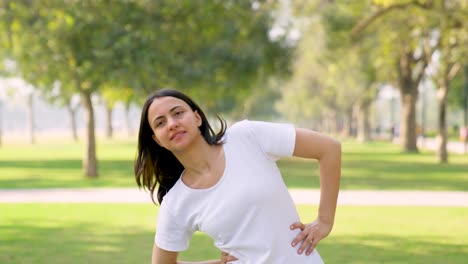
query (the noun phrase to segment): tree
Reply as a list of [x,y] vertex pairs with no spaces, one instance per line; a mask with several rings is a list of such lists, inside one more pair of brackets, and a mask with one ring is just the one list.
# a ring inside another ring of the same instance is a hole
[[[357,133],[357,139],[362,142],[371,140],[370,107],[375,99],[379,82],[377,74],[379,55],[376,51],[377,36],[373,34],[369,34],[358,42],[354,42],[350,34],[352,27],[360,18],[361,14],[367,11],[367,6],[362,2],[356,1],[352,3],[336,3],[325,5],[322,15],[328,38],[327,38],[329,53],[331,53],[330,62],[339,61],[342,66],[335,79],[337,83],[341,85],[340,89],[345,91],[339,93],[341,101],[340,105],[344,106],[345,116],[345,125],[344,134],[349,135],[354,134],[355,129]],[[354,116],[357,116],[357,124],[354,126]]]
[[35,144],[36,140],[35,134],[36,128],[35,120],[34,101],[34,91],[32,90],[27,92],[26,96],[27,112],[28,122],[29,140],[30,144]]
[[61,86],[63,85],[59,81],[55,81],[52,86],[52,90],[44,87],[38,87],[44,97],[49,103],[57,105],[59,107],[64,107],[67,111],[69,117],[70,127],[72,138],[76,143],[78,140],[77,124],[76,115],[79,108],[79,100],[75,100],[80,97],[78,94],[74,93],[72,89]]
[[[463,102],[464,120],[464,124],[465,132],[467,132],[468,134],[468,65],[467,63],[464,67],[464,98]],[[464,141],[464,153],[466,154],[468,151],[468,135],[465,134]]]
[[[446,106],[449,84],[459,70],[463,62],[461,60],[466,57],[467,42],[466,37],[466,3],[462,1],[414,1],[380,0],[374,2],[380,7],[371,15],[360,21],[353,30],[355,36],[371,25],[380,24],[379,30],[382,30],[382,25],[389,25],[393,28],[399,28],[396,37],[392,39],[390,43],[400,43],[392,49],[399,51],[397,63],[397,77],[403,105],[401,133],[403,137],[404,151],[417,151],[416,143],[415,104],[418,94],[418,86],[436,50],[441,58],[434,63],[438,65],[436,73],[431,76],[439,86],[438,92],[439,108],[439,143],[438,154],[440,162],[447,162],[447,149]],[[376,20],[384,20],[378,24]],[[386,37],[387,41],[392,38]],[[396,27],[399,22],[400,26]]]
[[321,100],[320,91],[322,85],[318,76],[326,76],[326,68],[321,65],[319,55],[325,48],[325,32],[319,20],[316,19],[310,22],[310,26],[302,30],[302,37],[297,46],[295,54],[295,61],[291,68],[292,74],[291,79],[286,83],[281,91],[281,99],[277,104],[278,110],[285,115],[288,119],[298,123],[311,123],[310,120],[320,120],[322,110],[325,106],[325,100]]
[[80,94],[82,106],[85,112],[86,132],[83,162],[84,174],[89,177],[97,177],[97,167],[94,110],[91,96],[100,92],[105,86],[120,89],[130,88],[138,94],[145,94],[157,88],[170,87],[191,91],[198,97],[203,97],[209,107],[215,109],[221,105],[223,97],[239,98],[238,94],[245,94],[250,88],[250,81],[255,80],[260,70],[268,75],[283,69],[287,59],[287,48],[279,41],[271,41],[267,35],[271,21],[270,9],[273,5],[268,2],[242,1],[226,3],[222,1],[203,2],[199,1],[144,1],[140,0],[114,1],[110,6],[106,0],[32,1],[16,1],[8,0],[4,6],[9,12],[0,12],[0,18],[8,18],[11,23],[5,26],[8,30],[8,36],[11,40],[9,50],[18,63],[21,75],[36,86],[50,89],[55,81],[60,81],[65,89]]
[[104,86],[101,92],[101,95],[103,103],[105,107],[106,115],[105,114],[106,120],[105,118],[106,128],[106,135],[108,139],[111,139],[113,135],[113,128],[112,115],[115,105],[119,99],[120,95],[120,91],[117,89],[113,89],[112,87]]
[[[4,130],[3,129],[3,108],[4,100],[6,100],[9,96],[10,98],[10,92],[11,94],[9,87],[7,87],[7,81],[3,78],[2,77],[11,75],[10,74],[12,69],[8,69],[13,67],[5,67],[8,62],[6,63],[0,63],[0,88],[1,86],[0,93],[0,147],[2,146],[3,140],[2,142]],[[2,57],[1,55],[0,58]]]
[[[453,80],[450,82],[450,86],[449,88],[450,92],[447,97],[447,102],[449,106],[453,109],[457,110],[461,110],[463,113],[463,117],[459,125],[461,130],[463,127],[468,128],[468,63],[463,68],[462,73],[455,76]],[[466,139],[462,142],[465,144],[464,149],[464,153],[467,153],[468,149],[468,145],[467,144],[468,138],[464,138]]]
[[[85,19],[76,19],[80,14],[75,13],[79,9],[73,9],[65,3],[50,1],[32,2],[24,1],[10,2],[9,9],[15,14],[11,30],[12,40],[11,51],[18,63],[21,74],[27,81],[46,89],[51,89],[52,83],[58,80],[63,84],[81,94],[83,104],[85,108],[88,125],[88,132],[85,156],[82,161],[86,176],[93,177],[97,176],[97,167],[95,153],[94,118],[90,97],[92,90],[92,86],[97,80],[92,69],[95,49],[91,45],[96,45],[96,41],[91,35],[97,34],[97,30],[85,30],[92,27]],[[83,9],[88,9],[89,5],[84,4]],[[79,38],[77,34],[83,30],[82,34]],[[93,17],[91,12],[87,18]]]
[[428,44],[424,46],[428,50],[433,49],[438,51],[439,59],[433,62],[435,71],[430,75],[434,82],[438,84],[437,98],[439,103],[438,126],[438,138],[439,145],[437,151],[437,155],[440,163],[448,163],[448,158],[447,145],[448,139],[446,115],[447,104],[447,100],[449,93],[450,84],[459,72],[462,67],[463,63],[467,63],[468,49],[468,24],[465,19],[468,12],[463,10],[463,6],[461,1],[443,1],[438,5],[436,5],[431,9],[432,21],[437,21],[433,26],[433,30],[437,44],[433,47]]
[[283,91],[283,99],[280,105],[283,111],[288,112],[293,116],[307,118],[312,118],[325,121],[324,127],[335,132],[344,121],[343,134],[350,135],[354,130],[354,111],[358,110],[359,123],[358,128],[360,140],[366,141],[370,139],[370,126],[368,120],[368,109],[373,99],[373,80],[367,79],[373,76],[368,73],[373,64],[368,58],[368,45],[357,45],[351,41],[350,32],[353,22],[357,20],[356,11],[360,6],[356,5],[350,6],[343,3],[328,3],[324,1],[317,3],[299,1],[294,3],[296,7],[296,15],[300,21],[304,21],[302,33],[296,52],[297,60],[293,67],[291,80]]
[[[416,117],[416,109],[415,107],[418,96],[418,87],[428,65],[427,58],[432,56],[432,54],[427,54],[423,46],[424,42],[429,41],[429,36],[430,28],[427,27],[427,22],[424,11],[431,7],[432,1],[416,1],[382,0],[380,1],[375,1],[376,9],[368,16],[359,21],[355,26],[352,31],[353,36],[357,39],[362,35],[364,30],[370,31],[374,34],[378,32],[381,43],[379,45],[382,49],[382,53],[385,57],[385,64],[395,66],[394,71],[390,76],[395,76],[397,86],[401,94],[402,112],[400,131],[402,148],[406,152],[417,152]],[[394,83],[393,78],[389,78],[387,82]]]

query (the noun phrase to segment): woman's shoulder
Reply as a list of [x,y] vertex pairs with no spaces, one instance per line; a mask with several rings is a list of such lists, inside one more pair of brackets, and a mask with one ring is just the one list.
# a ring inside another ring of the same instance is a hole
[[244,140],[247,138],[251,137],[251,135],[250,120],[244,119],[233,124],[228,128],[224,137],[224,139],[227,143],[228,141],[232,142],[237,142],[242,139]]
[[291,125],[293,124],[285,123],[276,123],[261,121],[244,119],[235,123],[231,126],[228,129],[228,133],[246,135],[256,137],[255,135],[258,133],[262,134],[269,131],[279,129],[285,125]]
[[251,121],[247,119],[245,119],[235,123],[228,128],[228,133],[232,134],[233,133],[250,133],[251,125]]
[[235,122],[235,123],[230,126],[230,129],[239,129],[247,127],[251,121],[247,119],[243,119],[243,120]]

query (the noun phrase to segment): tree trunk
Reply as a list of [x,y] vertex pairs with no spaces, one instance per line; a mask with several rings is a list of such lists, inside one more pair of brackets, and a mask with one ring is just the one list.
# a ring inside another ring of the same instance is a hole
[[338,135],[340,131],[341,121],[340,117],[339,119],[339,115],[335,110],[334,119],[334,131],[335,135]]
[[411,93],[402,94],[402,114],[400,128],[400,137],[401,143],[405,152],[418,152],[417,144],[416,125],[416,109],[417,93],[417,89]]
[[[464,128],[467,129],[468,129],[468,65],[467,63],[464,67],[464,73],[465,77],[464,86]],[[464,154],[468,153],[468,135],[466,136],[465,137],[463,142],[464,144],[463,152]]]
[[414,74],[412,66],[413,55],[408,47],[404,47],[401,51],[398,63],[398,79],[400,87],[399,87],[401,96],[402,106],[400,129],[400,141],[404,152],[418,152],[417,144],[416,125],[416,103],[418,96],[418,87],[419,79],[414,80],[413,74]]
[[352,135],[353,116],[353,109],[351,108],[345,112],[345,121],[344,123],[342,135],[345,137],[351,137]]
[[94,112],[92,103],[91,98],[91,93],[86,90],[81,92],[82,102],[85,113],[85,122],[86,128],[85,145],[84,143],[85,148],[83,160],[83,166],[84,172],[87,177],[95,178],[98,176],[97,169],[96,149],[95,134],[95,127]]
[[130,111],[130,102],[129,102],[125,104],[125,122],[127,130],[127,133],[129,137],[133,136],[133,133],[130,120],[130,115],[129,117]]
[[76,143],[78,140],[78,136],[76,122],[76,109],[72,109],[74,108],[70,105],[67,105],[66,107],[68,111],[70,119],[71,130],[73,139]]
[[371,140],[371,131],[369,117],[369,109],[372,102],[371,100],[363,100],[359,103],[358,110],[358,122],[357,137],[358,141],[363,142],[367,142]]
[[108,139],[112,139],[113,135],[112,115],[113,110],[114,109],[110,106],[106,105],[106,135]]
[[337,116],[338,116],[335,110],[329,110],[331,111],[327,111],[327,112],[324,117],[325,117],[324,122],[324,127],[326,132],[332,134],[336,134],[338,130],[338,120]]
[[448,82],[443,76],[439,82],[439,88],[437,92],[437,97],[439,106],[438,119],[438,134],[437,139],[438,142],[437,155],[440,163],[448,163],[447,143],[448,133],[447,134],[446,115],[446,102],[448,91]]
[[0,147],[2,146],[3,126],[2,114],[3,108],[2,109],[3,104],[1,100],[0,103]]
[[424,140],[426,135],[426,122],[427,124],[426,118],[427,98],[426,100],[427,89],[426,84],[424,83],[422,87],[423,87],[423,90],[421,96],[421,127],[420,133],[422,140]]
[[29,138],[30,144],[35,144],[35,120],[33,106],[33,93],[31,93],[27,95],[27,102],[28,120],[28,124]]

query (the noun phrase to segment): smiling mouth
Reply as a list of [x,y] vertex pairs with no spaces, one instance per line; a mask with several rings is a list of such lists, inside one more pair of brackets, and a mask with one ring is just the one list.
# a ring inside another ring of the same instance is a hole
[[169,139],[172,140],[185,133],[186,132],[178,132],[173,135],[171,135],[173,136]]

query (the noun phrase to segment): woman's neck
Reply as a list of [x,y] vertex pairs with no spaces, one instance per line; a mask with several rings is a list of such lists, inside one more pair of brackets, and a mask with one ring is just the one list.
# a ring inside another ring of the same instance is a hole
[[209,145],[202,137],[202,141],[196,142],[190,149],[183,152],[174,154],[181,163],[185,169],[183,180],[188,186],[203,188],[210,185],[222,176],[225,164],[224,159],[224,153],[222,145]]
[[216,161],[222,149],[222,145],[209,145],[202,137],[201,140],[194,142],[193,146],[181,153],[174,153],[174,154],[184,167],[186,171],[194,172],[198,174],[210,169]]

